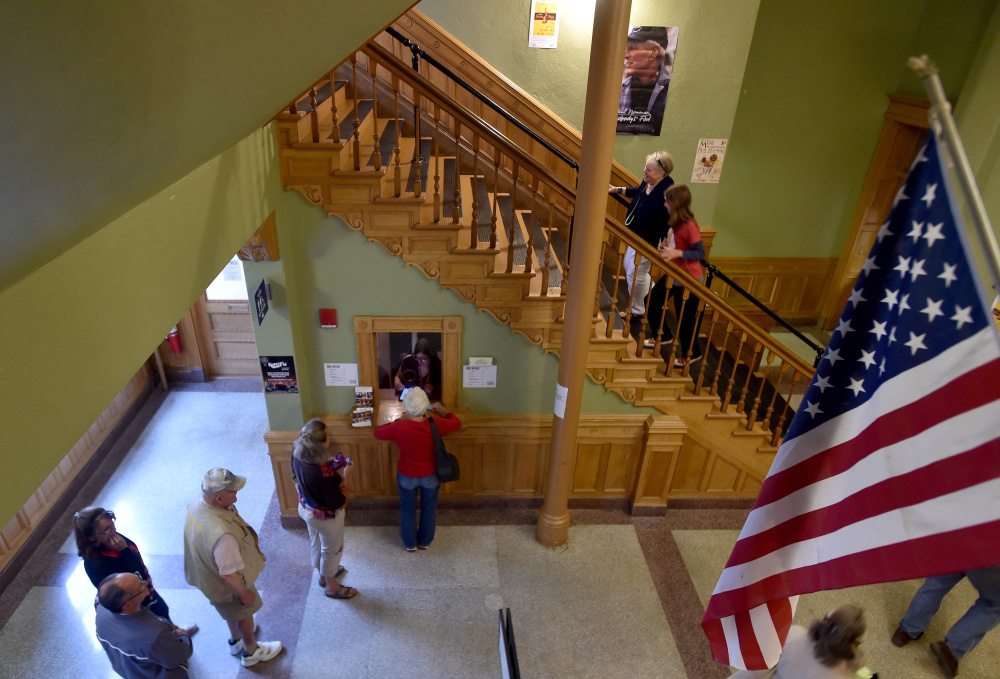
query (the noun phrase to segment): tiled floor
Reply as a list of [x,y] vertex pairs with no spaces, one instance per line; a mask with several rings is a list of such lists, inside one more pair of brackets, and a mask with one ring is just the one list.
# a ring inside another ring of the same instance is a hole
[[[119,530],[136,541],[176,623],[199,622],[191,676],[216,679],[254,677],[498,677],[497,609],[511,607],[521,670],[525,677],[610,677],[725,678],[730,671],[711,660],[700,624],[705,604],[744,520],[746,510],[671,510],[662,518],[640,518],[612,510],[574,510],[569,543],[560,549],[545,549],[534,540],[535,509],[441,509],[437,538],[428,552],[403,552],[390,510],[348,509],[343,582],[361,591],[352,601],[326,600],[308,563],[308,540],[304,530],[281,528],[270,468],[262,438],[266,420],[260,393],[211,393],[179,390],[153,398],[76,499],[73,505],[0,598],[0,677],[99,678],[114,676],[93,634],[93,590],[68,539],[72,510],[96,502],[116,510]],[[183,582],[181,533],[185,507],[206,468],[224,465],[250,478],[237,503],[242,513],[259,531],[268,566],[258,582],[265,604],[258,617],[263,639],[280,639],[288,650],[271,663],[246,670],[226,652],[226,627],[198,592]],[[923,640],[900,651],[887,640],[918,582],[905,582],[802,596],[796,618],[802,623],[846,600],[865,606],[870,626],[865,642],[871,665],[883,679],[939,677]],[[988,638],[962,662],[961,677],[999,677],[1000,635]],[[949,598],[927,636],[936,640],[973,600],[970,587]]]

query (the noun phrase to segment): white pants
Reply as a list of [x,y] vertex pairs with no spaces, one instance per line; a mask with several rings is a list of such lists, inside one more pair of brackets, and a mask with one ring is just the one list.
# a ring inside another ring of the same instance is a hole
[[345,512],[343,508],[337,511],[335,517],[327,519],[320,519],[313,516],[311,512],[299,504],[298,511],[301,518],[305,521],[308,528],[310,542],[312,565],[324,578],[329,579],[334,577],[340,565],[343,549],[344,522]]
[[645,301],[650,289],[651,279],[649,274],[651,263],[647,258],[641,258],[637,267],[635,263],[636,252],[632,247],[628,247],[624,256],[624,266],[626,273],[626,278],[632,301],[631,306],[631,312],[633,316],[641,316],[645,314]]

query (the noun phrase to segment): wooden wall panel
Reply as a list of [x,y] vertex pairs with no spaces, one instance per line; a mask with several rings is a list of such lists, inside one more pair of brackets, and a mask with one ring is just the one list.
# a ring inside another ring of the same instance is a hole
[[[820,317],[822,303],[837,264],[837,258],[756,258],[714,257],[709,261],[735,283],[749,292],[781,317],[796,323],[811,323]],[[710,288],[727,302],[741,311],[757,309],[718,277]]]
[[68,487],[150,382],[152,371],[147,362],[141,368],[63,458],[17,513],[0,531],[0,570],[5,568],[15,553],[26,541],[52,507],[62,496]]

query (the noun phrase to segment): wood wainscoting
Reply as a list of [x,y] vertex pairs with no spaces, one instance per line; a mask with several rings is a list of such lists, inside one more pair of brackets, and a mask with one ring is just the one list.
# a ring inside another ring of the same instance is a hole
[[[712,451],[690,434],[684,420],[673,415],[581,415],[570,498],[628,499],[633,506],[666,507],[671,498],[755,498],[767,470],[754,469]],[[552,415],[479,416],[459,414],[464,427],[446,438],[447,449],[460,460],[462,479],[444,486],[440,495],[445,498],[540,498],[544,496],[552,428]],[[395,474],[398,449],[394,443],[375,440],[369,428],[352,428],[350,416],[322,416],[338,449],[355,462],[350,491],[351,498],[392,499],[397,497]],[[291,471],[291,450],[297,431],[268,431],[266,435],[282,517],[297,517],[297,498]]]
[[[815,323],[821,314],[821,305],[837,264],[837,258],[756,257],[752,258],[728,257],[714,257],[708,260],[729,278],[777,314],[791,323],[805,325]],[[773,322],[720,279],[716,278],[710,288],[727,302],[767,329]]]
[[0,531],[0,572],[6,567],[84,467],[90,460],[121,420],[150,384],[152,369],[147,361],[53,470],[12,519]]

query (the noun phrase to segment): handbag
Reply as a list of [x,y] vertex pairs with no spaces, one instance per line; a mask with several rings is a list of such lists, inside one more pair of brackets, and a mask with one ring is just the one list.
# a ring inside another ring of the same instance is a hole
[[441,483],[445,483],[459,480],[460,476],[460,470],[457,458],[446,450],[436,425],[433,418],[429,417],[428,420],[433,438],[435,447],[434,451],[436,464],[437,476]]

